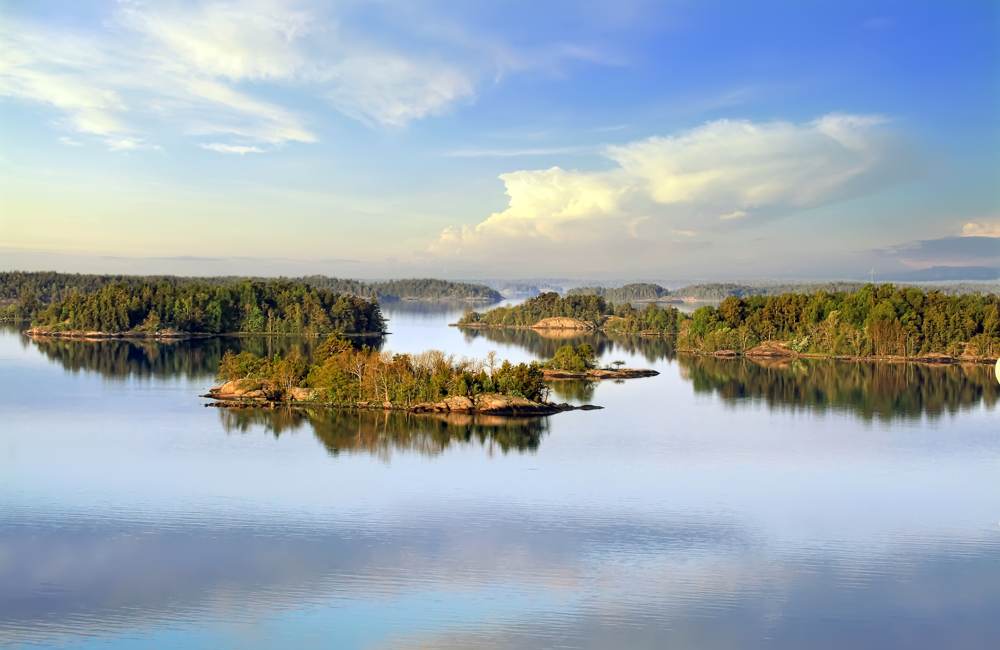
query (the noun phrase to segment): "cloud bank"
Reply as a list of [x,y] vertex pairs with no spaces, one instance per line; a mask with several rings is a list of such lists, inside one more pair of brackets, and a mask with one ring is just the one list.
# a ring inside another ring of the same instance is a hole
[[474,256],[505,251],[523,254],[535,248],[540,252],[550,246],[591,252],[599,241],[605,256],[613,250],[629,254],[682,240],[686,249],[722,237],[726,229],[742,228],[876,191],[898,180],[906,170],[902,144],[889,128],[887,118],[871,115],[829,114],[804,123],[733,120],[714,121],[678,134],[652,137],[604,149],[608,169],[597,171],[568,170],[558,167],[540,170],[518,170],[499,175],[505,187],[509,205],[474,226],[448,227],[431,246],[432,253],[448,256]]

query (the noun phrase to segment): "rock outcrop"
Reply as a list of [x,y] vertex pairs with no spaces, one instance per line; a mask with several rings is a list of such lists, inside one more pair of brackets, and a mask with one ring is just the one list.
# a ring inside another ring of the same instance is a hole
[[578,379],[591,380],[614,379],[624,379],[657,376],[659,371],[648,369],[633,369],[629,368],[611,369],[591,369],[580,371],[546,368],[542,368],[545,379],[557,380],[558,379]]
[[569,330],[590,331],[594,330],[594,324],[580,319],[569,317],[548,317],[540,320],[530,327],[531,329],[544,330]]

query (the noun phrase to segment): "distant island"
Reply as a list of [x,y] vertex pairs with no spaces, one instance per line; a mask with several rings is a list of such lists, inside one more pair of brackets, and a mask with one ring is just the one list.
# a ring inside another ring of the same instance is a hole
[[[776,283],[770,282],[746,284],[726,283],[715,283],[693,284],[672,290],[655,283],[632,283],[617,287],[587,286],[569,289],[565,295],[597,295],[613,303],[628,302],[717,302],[729,297],[776,296],[788,293],[799,293],[810,294],[820,291],[831,293],[856,292],[870,283],[841,281],[829,282],[806,282]],[[957,282],[955,283],[916,286],[924,290],[936,290],[947,295],[1000,293],[1000,282]],[[998,277],[994,269],[992,279]]]
[[246,352],[224,354],[217,377],[224,383],[210,389],[205,396],[214,400],[213,405],[224,407],[299,406],[393,410],[421,413],[453,413],[499,415],[546,415],[567,410],[597,408],[589,405],[579,406],[549,402],[541,364],[498,362],[494,354],[481,361],[457,360],[438,351],[431,351],[416,355],[382,353],[370,348],[357,349],[344,339],[335,335],[327,338],[316,349],[311,364],[297,353],[269,358]]
[[385,333],[385,322],[377,301],[331,291],[300,282],[282,280],[264,281],[244,281],[224,283],[181,282],[111,283],[89,292],[70,291],[67,296],[50,304],[38,312],[28,335],[91,339],[114,338],[137,338],[170,339],[229,334],[287,334],[320,335],[336,332],[354,335],[380,336]]
[[787,293],[771,296],[727,297],[717,306],[704,306],[687,315],[672,307],[648,304],[641,310],[628,303],[614,304],[597,295],[547,293],[514,306],[497,308],[483,313],[468,311],[456,325],[467,328],[571,329],[668,337],[675,342],[679,350],[723,356],[822,356],[864,359],[897,359],[939,362],[964,361],[978,362],[995,361],[1000,354],[1000,297],[995,293],[948,295],[936,290],[884,284],[864,286],[855,291],[816,291],[812,293]]
[[171,285],[177,287],[192,285],[205,287],[228,286],[244,282],[265,283],[281,281],[368,299],[374,298],[384,302],[416,300],[425,301],[454,301],[492,304],[503,299],[501,294],[486,285],[433,279],[405,279],[368,282],[355,280],[316,276],[288,279],[249,278],[230,276],[208,277],[107,275],[9,271],[0,273],[0,320],[15,321],[29,321],[36,318],[49,305],[66,300],[73,293],[90,294],[112,284],[137,289],[147,286]]

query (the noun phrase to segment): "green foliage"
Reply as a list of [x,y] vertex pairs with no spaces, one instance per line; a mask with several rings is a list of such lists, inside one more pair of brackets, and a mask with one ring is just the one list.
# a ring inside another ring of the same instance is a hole
[[[11,272],[0,272],[0,320],[32,320],[48,305],[65,300],[73,293],[89,294],[109,285],[122,285],[132,288],[165,284],[180,286],[189,284],[214,286],[238,284],[245,281],[268,283],[265,278],[147,276],[69,274],[52,272]],[[410,299],[427,300],[474,300],[484,302],[497,302],[503,298],[498,292],[484,285],[432,279],[408,279],[371,282],[315,276],[309,276],[285,281],[338,293],[367,298],[375,297],[385,301]],[[266,314],[247,314],[249,324],[258,331],[266,320]]]
[[594,368],[596,364],[596,355],[592,347],[588,343],[583,343],[576,346],[569,344],[560,347],[546,364],[547,367],[554,369],[581,372]]
[[915,356],[932,353],[992,357],[1000,355],[1000,296],[994,294],[949,296],[937,291],[924,291],[915,287],[898,287],[891,285],[868,285],[853,293],[818,291],[810,295],[792,293],[773,296],[729,297],[717,307],[706,306],[698,309],[681,326],[678,342],[681,347],[706,351],[729,349],[742,351],[768,340],[787,341],[792,349],[801,352],[854,356]]
[[333,332],[360,334],[380,334],[384,332],[384,323],[378,303],[351,295],[339,294],[298,282],[278,280],[269,282],[245,281],[224,284],[162,281],[145,283],[117,282],[105,285],[86,293],[72,290],[63,298],[49,305],[37,316],[36,325],[61,329],[112,332],[171,330],[214,334],[235,332],[276,334],[281,333],[319,334]]
[[662,299],[668,297],[671,292],[658,284],[648,283],[631,283],[618,288],[596,287],[581,287],[568,290],[566,295],[596,295],[616,304],[621,303]]
[[475,324],[506,327],[525,327],[533,325],[543,318],[554,317],[571,317],[595,323],[599,323],[604,315],[610,312],[609,304],[601,297],[592,295],[569,295],[561,298],[555,291],[541,294],[518,305],[496,308],[484,313],[469,312],[458,323],[466,325]]
[[547,392],[540,367],[536,364],[512,364],[506,361],[498,366],[465,360],[458,361],[437,351],[414,355],[381,353],[370,348],[356,349],[336,335],[329,337],[317,347],[314,363],[310,365],[298,354],[265,358],[246,352],[238,354],[227,353],[220,363],[219,380],[244,380],[259,385],[270,398],[278,399],[292,388],[301,386],[315,389],[319,401],[351,407],[360,402],[380,404],[387,402],[399,407],[408,407],[421,402],[435,402],[450,396],[471,396],[488,393],[497,393],[540,401],[545,399]]

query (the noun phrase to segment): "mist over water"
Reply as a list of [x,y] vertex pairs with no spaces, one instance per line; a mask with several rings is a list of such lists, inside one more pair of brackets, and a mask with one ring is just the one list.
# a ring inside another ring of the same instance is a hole
[[[314,341],[290,338],[239,338],[170,343],[32,341],[9,327],[0,334],[0,643],[15,647],[122,648],[410,647],[987,648],[1000,636],[1000,490],[999,388],[991,367],[798,361],[771,365],[677,354],[666,340],[584,337],[606,361],[658,369],[660,376],[623,382],[553,384],[553,399],[604,406],[540,419],[450,418],[321,410],[229,411],[201,406],[224,350],[309,354]],[[545,358],[567,340],[530,333],[449,328],[464,307],[388,304],[389,330],[383,349],[410,353],[436,347],[456,356],[481,357],[491,350],[513,361]]]

